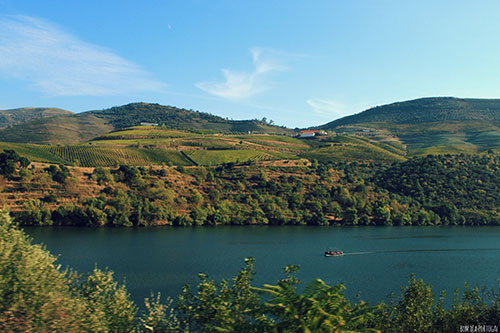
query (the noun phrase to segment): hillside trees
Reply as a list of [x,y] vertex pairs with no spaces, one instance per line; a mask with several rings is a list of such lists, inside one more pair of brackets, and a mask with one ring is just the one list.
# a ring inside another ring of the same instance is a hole
[[[52,165],[42,173],[30,172],[44,196],[24,203],[21,211],[12,214],[22,224],[49,225],[110,226],[189,225],[242,225],[261,224],[284,225],[288,224],[327,225],[339,224],[348,225],[500,225],[500,157],[490,156],[443,155],[414,158],[402,163],[382,164],[351,162],[327,163],[319,162],[315,169],[308,167],[240,166],[221,166],[213,168],[197,167],[184,168],[181,174],[177,168],[162,172],[149,168],[122,165],[115,169],[96,168],[87,180],[101,186],[95,198],[101,203],[75,199],[83,183],[65,167]],[[73,198],[62,205],[53,193],[53,189],[63,190],[63,196]]]
[[52,215],[48,208],[38,199],[28,199],[23,204],[23,210],[19,212],[15,215],[15,221],[21,225],[34,226],[47,226],[53,224]]
[[51,175],[53,180],[59,183],[64,183],[66,179],[70,176],[70,172],[68,168],[61,164],[59,166],[51,165],[43,170],[47,171],[50,175]]
[[18,167],[22,169],[27,167],[31,163],[27,158],[19,156],[14,150],[9,149],[3,151],[0,155],[0,175],[10,179]]
[[460,224],[464,223],[474,225],[499,224],[498,213],[500,189],[500,157],[488,155],[445,155],[437,156],[430,155],[420,158],[414,158],[402,163],[395,164],[374,176],[373,181],[379,186],[391,192],[405,197],[420,207],[417,211],[416,223],[420,225],[435,224]]

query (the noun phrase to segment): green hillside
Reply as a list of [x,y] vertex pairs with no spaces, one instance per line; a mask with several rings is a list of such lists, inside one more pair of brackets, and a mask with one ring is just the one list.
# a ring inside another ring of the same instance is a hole
[[294,132],[286,127],[275,126],[265,122],[256,120],[246,120],[236,121],[223,118],[206,113],[157,104],[141,103],[133,103],[128,105],[113,107],[105,110],[91,111],[75,114],[68,111],[57,109],[29,108],[0,111],[0,128],[6,127],[0,130],[0,141],[24,143],[78,143],[102,136],[115,130],[141,125],[141,123],[154,123],[166,128],[174,130],[195,131],[199,133],[252,133],[289,134]]
[[[192,165],[213,166],[228,163],[243,164],[261,162],[280,164],[293,160],[306,159],[326,162],[343,161],[398,161],[405,160],[405,146],[393,138],[378,138],[374,139],[355,136],[332,135],[306,139],[281,135],[255,134],[231,134],[176,130],[155,126],[136,126],[103,134],[90,141],[81,142],[83,132],[87,137],[94,137],[101,132],[107,132],[111,129],[109,123],[97,128],[91,126],[96,123],[95,117],[88,114],[83,114],[76,117],[58,117],[49,122],[33,122],[23,127],[19,126],[0,131],[0,135],[8,132],[13,139],[18,135],[31,137],[35,144],[0,142],[0,149],[13,149],[21,155],[33,161],[55,163],[86,167],[107,166],[111,167],[123,164],[139,166],[154,165]],[[59,133],[58,139],[50,136],[51,131]]]
[[59,116],[55,117],[41,118],[0,130],[0,141],[24,143],[73,143],[85,141],[114,130],[112,126],[106,123],[104,119],[98,118],[90,114],[81,113],[83,114],[76,114]]
[[[201,164],[215,164],[248,160],[299,158],[316,159],[326,161],[351,160],[394,161],[417,155],[456,153],[479,153],[491,150],[500,152],[500,99],[463,99],[448,97],[434,97],[395,103],[369,109],[358,114],[342,118],[318,127],[330,132],[329,136],[310,139],[292,138],[293,130],[273,125],[265,121],[253,120],[236,121],[202,112],[149,103],[137,103],[75,114],[59,109],[28,108],[10,111],[4,116],[17,114],[17,121],[27,121],[0,130],[0,141],[7,142],[38,144],[80,144],[92,140],[93,145],[113,147],[157,148],[184,153],[186,159],[190,150],[215,150],[246,151],[232,154],[228,152],[196,152]],[[145,123],[152,123],[156,126],[139,126]],[[146,158],[148,164],[157,162]],[[250,150],[259,152],[251,155]],[[336,139],[332,133],[339,135]]]
[[490,150],[496,151],[500,150],[500,100],[494,99],[463,99],[447,97],[438,97],[419,99],[376,107],[354,115],[342,118],[321,126],[319,128],[354,135],[373,138],[378,137],[395,137],[407,146],[408,155],[417,155],[451,153],[472,153]]
[[347,160],[350,161],[365,161],[369,160],[380,161],[401,161],[405,160],[404,154],[405,154],[404,150],[399,150],[389,145],[385,145],[382,143],[360,137],[339,135],[332,139],[329,145],[315,149],[311,149],[300,155],[311,160],[314,159],[324,162],[343,161]]
[[73,114],[72,112],[65,110],[57,108],[42,108],[29,107],[25,108],[20,108],[5,110],[0,110],[0,128],[5,128],[37,119],[48,117],[67,115]]
[[32,144],[14,143],[0,142],[0,152],[4,150],[12,149],[16,151],[20,156],[27,158],[31,161],[36,162],[44,162],[58,164],[60,163],[65,164],[68,162],[58,156],[53,154],[45,149],[40,145]]
[[108,167],[116,166],[122,164],[138,166],[167,164],[172,165],[192,165],[192,163],[178,151],[158,148],[116,147],[103,147],[79,145],[41,145],[40,147],[43,151],[52,155],[61,160],[64,164],[68,164],[85,167],[95,167],[99,166]]
[[432,122],[478,121],[496,122],[500,122],[500,99],[464,99],[449,97],[435,97],[431,98],[424,98],[408,101],[394,103],[375,107],[354,115],[342,118],[318,127],[324,129],[333,129],[339,126],[346,125],[385,122],[399,124],[412,124]]
[[222,132],[243,133],[253,132],[264,133],[273,133],[277,134],[286,133],[292,133],[290,129],[271,125],[261,121],[255,120],[229,120],[212,114],[157,104],[145,103],[132,103],[127,105],[114,107],[104,110],[92,111],[86,112],[94,116],[107,120],[113,127],[118,129],[141,125],[141,123],[155,123],[170,129],[189,130],[202,130]]
[[122,147],[142,147],[167,149],[179,151],[194,163],[200,165],[217,165],[222,163],[288,159],[306,158],[311,160],[315,159],[325,161],[359,160],[382,161],[393,161],[404,160],[406,152],[404,146],[394,138],[374,139],[352,136],[322,136],[312,139],[304,139],[281,135],[254,134],[250,135],[225,134],[217,133],[209,134],[167,129],[158,127],[146,126],[137,126],[113,132],[100,137],[92,141],[93,146]]

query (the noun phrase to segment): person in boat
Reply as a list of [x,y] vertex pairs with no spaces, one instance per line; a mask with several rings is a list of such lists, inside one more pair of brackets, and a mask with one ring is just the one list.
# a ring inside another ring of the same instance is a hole
[[325,251],[325,255],[330,256],[338,256],[343,255],[343,251],[329,250],[330,251]]

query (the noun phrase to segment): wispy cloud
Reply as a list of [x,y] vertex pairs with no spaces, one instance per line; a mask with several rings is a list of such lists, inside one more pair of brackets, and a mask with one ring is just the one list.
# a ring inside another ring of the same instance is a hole
[[343,116],[347,113],[345,109],[345,106],[337,102],[331,100],[319,99],[309,99],[305,102],[311,106],[313,110],[317,115],[325,117]]
[[254,68],[252,72],[242,72],[226,69],[221,70],[225,78],[225,82],[199,82],[194,85],[200,89],[210,94],[225,98],[234,100],[245,99],[260,93],[269,89],[269,83],[265,80],[268,73],[274,71],[285,70],[286,68],[275,58],[278,53],[270,49],[256,47],[249,50],[251,51]]
[[37,18],[25,16],[11,16],[9,17],[0,17],[0,75],[30,82],[35,88],[46,94],[60,96],[89,96],[122,95],[144,91],[162,91],[166,85],[155,79],[139,66],[115,54],[108,49],[84,42],[53,24]]

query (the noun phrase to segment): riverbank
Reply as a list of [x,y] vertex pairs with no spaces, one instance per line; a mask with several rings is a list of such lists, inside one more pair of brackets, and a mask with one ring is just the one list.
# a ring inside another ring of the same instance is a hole
[[36,164],[3,181],[1,198],[19,225],[41,225],[103,227],[184,226],[261,225],[375,225],[379,226],[426,225],[500,225],[500,157],[485,155],[447,155],[421,157],[394,164],[367,162],[349,162],[297,164],[228,164],[216,167],[136,167],[124,165],[114,168],[86,169]]

